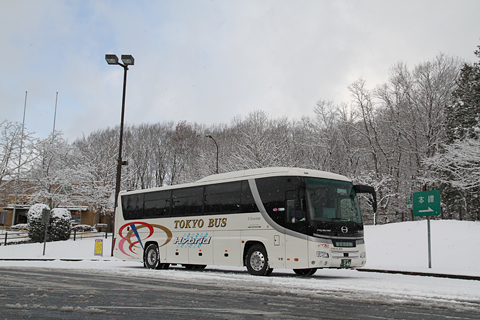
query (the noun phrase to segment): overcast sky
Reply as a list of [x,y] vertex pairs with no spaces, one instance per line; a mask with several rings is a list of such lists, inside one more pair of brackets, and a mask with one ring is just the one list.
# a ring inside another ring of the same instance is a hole
[[480,44],[480,0],[389,1],[255,0],[224,1],[214,0],[122,1],[1,0],[0,5],[0,121],[6,120],[22,122],[25,94],[27,90],[26,128],[44,139],[53,129],[56,91],[58,95],[56,129],[63,131],[70,142],[93,131],[120,124],[123,68],[106,64],[105,53],[132,54],[136,64],[130,67],[127,81],[126,124],[134,124],[184,120],[205,124],[230,123],[235,116],[244,116],[255,110],[264,110],[273,118],[287,115],[290,119],[313,115],[314,106],[318,100],[331,100],[337,103],[349,101],[348,85],[361,78],[372,88],[387,81],[389,69],[401,60],[411,66],[435,58],[440,52],[472,62],[477,60],[473,53]]

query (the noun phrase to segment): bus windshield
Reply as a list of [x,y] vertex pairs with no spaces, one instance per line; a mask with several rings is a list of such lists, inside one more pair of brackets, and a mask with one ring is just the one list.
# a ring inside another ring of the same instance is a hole
[[320,222],[347,221],[363,224],[362,217],[355,190],[350,182],[331,180],[316,178],[305,178],[306,186],[306,200],[309,217],[312,222]]

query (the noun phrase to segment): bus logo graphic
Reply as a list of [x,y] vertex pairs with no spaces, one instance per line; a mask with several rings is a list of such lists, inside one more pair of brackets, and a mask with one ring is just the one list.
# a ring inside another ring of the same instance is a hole
[[[138,221],[134,222],[131,222],[124,225],[119,229],[118,234],[121,239],[118,244],[118,249],[124,254],[130,257],[134,256],[131,254],[138,255],[135,251],[136,248],[140,248],[144,251],[144,244],[157,230],[161,230],[165,233],[167,238],[163,244],[159,244],[159,248],[163,246],[170,242],[172,238],[172,232],[167,228],[161,225],[155,224],[150,224],[145,222]],[[144,227],[148,229],[146,233],[143,229]]]
[[183,237],[176,237],[173,242],[173,244],[177,244],[177,248],[182,248],[188,246],[188,248],[199,248],[203,245],[207,245],[210,244],[212,237],[207,233],[187,233],[189,234],[184,234]]

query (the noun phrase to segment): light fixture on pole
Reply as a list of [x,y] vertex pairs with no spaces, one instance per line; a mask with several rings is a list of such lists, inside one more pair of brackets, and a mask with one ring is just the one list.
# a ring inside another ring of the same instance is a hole
[[[105,57],[106,60],[109,65],[118,65],[124,68],[123,94],[122,99],[122,105],[121,120],[120,129],[119,148],[119,152],[117,164],[116,186],[115,191],[115,196],[114,213],[112,219],[112,229],[114,233],[114,225],[116,210],[118,203],[118,195],[120,190],[121,180],[121,166],[127,164],[127,162],[122,160],[123,131],[124,123],[125,104],[126,88],[127,71],[129,65],[134,65],[134,59],[132,55],[122,55],[121,59],[123,63],[120,63],[117,56],[114,54],[106,54]],[[113,256],[114,242],[112,241],[111,255]]]
[[219,172],[219,166],[218,162],[219,156],[219,150],[218,145],[214,138],[209,134],[206,134],[206,137],[211,138],[214,142],[216,146],[216,174],[220,173]]

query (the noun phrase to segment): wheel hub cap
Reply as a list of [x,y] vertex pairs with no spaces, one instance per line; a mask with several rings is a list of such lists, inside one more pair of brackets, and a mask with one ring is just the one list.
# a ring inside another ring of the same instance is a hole
[[265,260],[264,256],[261,252],[257,251],[253,253],[250,259],[250,264],[255,271],[261,271],[265,264]]

